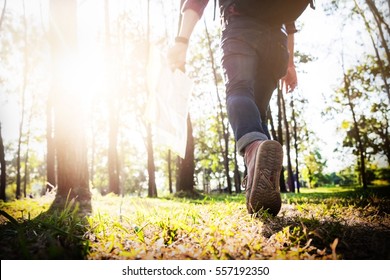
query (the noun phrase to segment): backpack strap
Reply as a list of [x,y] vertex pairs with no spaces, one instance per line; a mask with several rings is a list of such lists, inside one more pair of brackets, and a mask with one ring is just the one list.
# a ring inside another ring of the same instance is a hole
[[213,19],[214,21],[216,17],[216,1],[218,0],[214,0],[214,9],[213,14],[214,12]]
[[[226,12],[228,7],[233,4],[236,0],[226,0],[224,1],[220,1],[220,11],[222,18],[225,19],[226,17]],[[215,0],[214,0],[215,2],[217,1]],[[221,3],[222,2],[222,5]]]

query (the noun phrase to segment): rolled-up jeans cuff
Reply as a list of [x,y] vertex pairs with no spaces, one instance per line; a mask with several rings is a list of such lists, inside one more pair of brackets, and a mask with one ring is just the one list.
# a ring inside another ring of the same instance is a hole
[[261,141],[268,140],[268,138],[265,134],[258,132],[251,132],[242,136],[237,142],[237,150],[238,150],[240,155],[243,156],[244,156],[244,150],[246,146],[254,141],[259,140]]

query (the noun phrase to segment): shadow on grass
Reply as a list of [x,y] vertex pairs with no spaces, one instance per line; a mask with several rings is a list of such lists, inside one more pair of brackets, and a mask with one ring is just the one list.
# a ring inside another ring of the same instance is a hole
[[[377,227],[364,224],[352,225],[345,225],[339,222],[331,221],[321,221],[314,219],[308,219],[297,217],[293,218],[279,217],[273,217],[265,220],[262,234],[268,239],[273,235],[283,231],[288,226],[289,236],[290,239],[302,240],[301,247],[305,246],[307,241],[311,238],[311,245],[317,248],[326,248],[327,254],[332,254],[331,248],[337,238],[337,244],[335,251],[338,259],[357,260],[390,260],[390,228],[385,226]],[[297,236],[293,234],[299,232]]]
[[37,259],[40,260],[66,260],[64,259],[72,260],[83,259],[87,256],[89,247],[88,241],[83,238],[86,226],[85,211],[77,206],[67,206],[61,207],[57,206],[52,208],[33,219],[21,220],[17,220],[5,211],[0,210],[0,215],[6,218],[7,222],[0,225],[0,259],[29,260]]
[[[377,259],[390,259],[390,225],[388,221],[390,210],[390,186],[385,187],[373,187],[366,190],[359,188],[353,190],[340,188],[338,192],[319,192],[295,194],[283,194],[284,201],[290,204],[301,205],[306,204],[305,209],[310,210],[312,205],[326,204],[326,208],[338,207],[347,207],[344,209],[359,209],[359,212],[343,212],[343,218],[339,221],[330,216],[324,216],[317,218],[311,214],[309,215],[303,215],[299,213],[291,215],[284,215],[265,219],[265,226],[263,232],[264,236],[269,237],[276,233],[281,231],[284,227],[288,226],[292,229],[297,228],[303,232],[307,232],[308,238],[313,239],[311,244],[317,248],[327,248],[331,253],[331,245],[337,239],[337,244],[336,251],[338,258],[347,259],[359,259],[364,260]],[[360,220],[357,222],[351,222],[356,219]]]

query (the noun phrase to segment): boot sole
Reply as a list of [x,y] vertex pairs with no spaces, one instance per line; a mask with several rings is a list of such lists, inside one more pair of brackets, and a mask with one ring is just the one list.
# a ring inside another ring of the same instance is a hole
[[267,140],[260,144],[256,154],[256,158],[254,178],[252,185],[249,203],[249,214],[257,213],[260,209],[266,210],[270,213],[275,216],[279,213],[281,206],[280,188],[279,181],[282,168],[283,158],[283,149],[279,142],[272,140]]

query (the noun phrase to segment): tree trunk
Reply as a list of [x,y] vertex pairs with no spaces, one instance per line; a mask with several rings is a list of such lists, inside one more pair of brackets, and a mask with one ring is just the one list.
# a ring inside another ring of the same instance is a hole
[[108,0],[105,0],[105,45],[106,49],[105,51],[106,57],[105,57],[107,85],[113,85],[113,87],[107,87],[107,91],[109,111],[109,133],[108,164],[109,186],[109,192],[119,195],[120,193],[120,177],[119,162],[117,150],[118,138],[118,121],[119,107],[118,92],[114,78],[114,72],[112,64],[112,57],[113,53],[112,51],[110,38],[109,11],[109,5]]
[[271,129],[271,135],[273,139],[273,140],[278,141],[278,139],[274,123],[271,110],[270,107],[267,114],[268,121],[270,125]]
[[191,119],[189,114],[187,118],[187,143],[185,157],[181,162],[180,166],[179,181],[177,192],[182,193],[186,195],[192,196],[195,192],[194,191],[194,172],[195,168],[194,159],[194,142],[192,126]]
[[224,149],[221,144],[221,153],[223,156],[223,161],[228,191],[230,195],[232,192],[232,184],[230,176],[229,163],[229,131],[228,126],[224,123],[226,123],[226,118],[223,113],[223,106],[222,101],[220,97],[218,83],[218,79],[217,70],[214,57],[213,51],[212,49],[210,36],[208,31],[206,21],[205,26],[206,35],[208,42],[208,47],[212,70],[213,72],[214,83],[218,101],[219,111],[219,115],[220,129],[218,129],[219,133],[220,139],[223,139],[224,143]]
[[172,162],[171,155],[171,150],[168,150],[167,160],[168,166],[167,165],[168,171],[168,181],[169,191],[171,195],[173,192],[172,174],[172,164],[171,160]]
[[[281,100],[279,96],[282,92],[281,93],[281,89],[278,88],[277,104],[278,110],[278,127],[277,132],[278,130],[278,136],[277,138],[279,143],[283,146],[284,144],[283,130],[282,121],[283,118],[282,113],[282,107]],[[287,191],[285,179],[284,174],[284,172],[285,170],[283,165],[282,168],[280,176],[280,191],[286,193]]]
[[118,128],[118,118],[117,114],[118,110],[117,106],[115,106],[116,100],[111,100],[109,106],[110,106],[109,115],[110,113],[109,120],[109,138],[108,161],[109,185],[109,192],[119,195],[120,193],[120,175],[119,162],[117,150]]
[[20,199],[21,197],[21,150],[22,134],[22,130],[23,124],[22,126],[23,121],[22,120],[19,124],[19,132],[18,145],[16,163],[16,173],[17,171],[16,178],[16,199]]
[[155,179],[155,172],[154,155],[152,137],[152,133],[151,126],[152,125],[148,124],[147,129],[147,144],[148,164],[148,173],[149,177],[148,188],[148,197],[157,197],[157,191]]
[[46,191],[49,192],[55,188],[56,184],[56,175],[55,160],[56,162],[55,155],[54,130],[53,119],[54,119],[53,110],[53,97],[54,91],[49,91],[46,108],[46,129],[47,151],[46,159],[47,169],[47,174]]
[[354,111],[353,106],[352,107],[350,103],[351,112],[353,116],[354,127],[355,131],[356,139],[357,144],[359,161],[360,177],[363,188],[363,189],[367,189],[368,185],[366,173],[366,168],[365,151],[364,144],[363,144],[359,129],[356,118],[356,115]]
[[33,115],[33,107],[32,105],[28,121],[28,127],[26,135],[26,141],[25,146],[26,144],[26,150],[24,164],[24,174],[23,187],[23,191],[24,197],[27,197],[27,187],[29,180],[29,147],[30,139],[31,127],[31,123]]
[[25,0],[22,1],[24,17],[23,18],[23,25],[24,29],[23,36],[23,44],[24,42],[23,55],[24,63],[22,80],[21,101],[21,113],[19,125],[18,150],[17,148],[17,168],[16,173],[17,171],[16,186],[16,199],[20,199],[22,195],[21,190],[22,192],[21,185],[21,149],[23,136],[23,132],[25,113],[25,98],[27,85],[28,67],[28,53],[27,30],[27,22],[25,10]]
[[[157,191],[155,179],[155,170],[153,141],[152,136],[153,138],[152,132],[151,123],[147,124],[147,140],[148,168],[149,181],[148,184],[148,197],[157,197]],[[150,0],[148,0],[147,3],[147,41],[148,51],[150,48]],[[149,56],[148,59],[149,61]]]
[[296,156],[295,159],[295,166],[296,164],[295,170],[295,174],[294,181],[296,182],[297,192],[300,193],[299,171],[299,162],[298,157],[299,153],[298,146],[298,139],[297,124],[295,112],[294,103],[293,99],[291,99],[290,106],[291,104],[292,112],[293,129],[294,147]]
[[282,91],[282,88],[279,84],[278,90],[278,94],[281,101],[282,109],[282,115],[284,122],[286,141],[286,145],[287,165],[288,176],[287,180],[288,180],[289,191],[295,193],[294,177],[292,169],[291,159],[290,136],[289,124],[288,123],[285,102]]
[[6,192],[5,194],[6,186],[6,169],[5,152],[3,140],[1,130],[1,121],[0,123],[0,165],[1,169],[0,182],[0,200],[6,201]]
[[[73,67],[77,67],[74,63],[77,59],[77,0],[50,0],[51,26],[51,44],[53,63],[53,76],[52,87],[54,99],[54,132],[57,166],[57,171],[58,187],[53,207],[64,207],[69,200],[74,199],[79,203],[82,210],[91,211],[91,194],[89,188],[89,182],[87,158],[87,151],[84,126],[84,111],[82,100],[82,95],[77,89],[78,84],[74,84],[74,78],[71,78],[74,72],[69,69],[69,62]],[[69,71],[65,76],[64,71]]]
[[[194,154],[194,142],[192,124],[190,114],[188,114],[187,121],[187,139],[185,157],[183,160],[178,157],[177,159],[178,169],[178,173],[176,185],[176,192],[181,195],[188,196],[192,196],[195,194],[194,187],[194,175],[195,171]],[[178,31],[180,30],[182,15],[179,11]],[[180,12],[185,0],[180,0],[180,8],[179,10]],[[186,69],[182,69],[183,71]]]
[[176,160],[176,181],[175,185],[176,193],[180,192],[180,177],[182,162],[182,160],[179,155],[178,157],[177,155]]
[[349,109],[350,109],[352,115],[354,128],[355,132],[354,134],[357,147],[358,151],[358,157],[360,173],[360,177],[363,187],[363,189],[367,189],[368,186],[366,174],[365,155],[365,150],[364,146],[360,132],[359,127],[356,116],[354,105],[352,102],[351,97],[350,90],[351,84],[346,74],[344,74],[344,81],[345,91],[347,95]]
[[[309,165],[306,165],[306,166],[308,173],[308,180],[309,178],[308,185],[309,183],[309,188],[313,188],[316,186],[313,183],[314,175],[312,170]],[[305,139],[308,143],[309,137],[309,132],[307,129],[305,132]]]
[[96,154],[95,156],[96,150],[96,133],[93,127],[91,127],[91,139],[90,150],[89,169],[89,176],[92,187],[95,185],[95,164],[95,160]]

